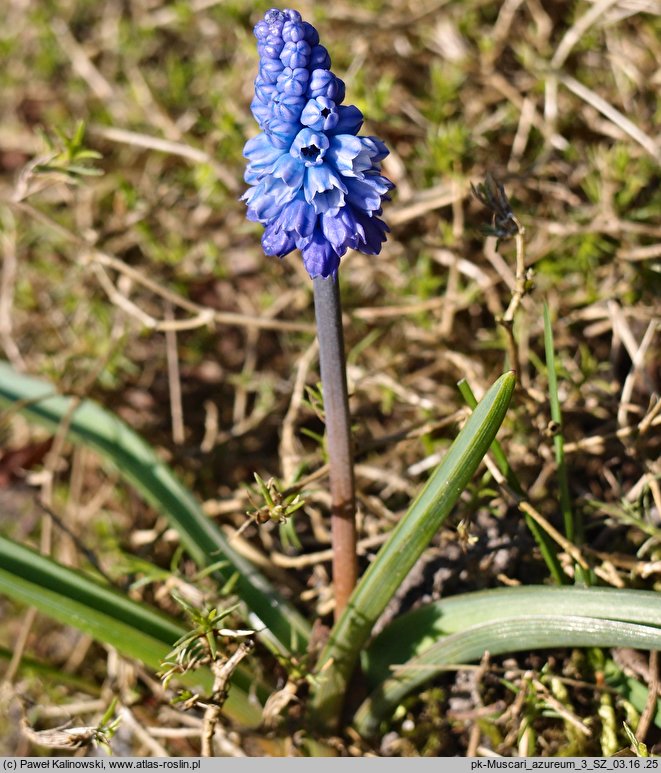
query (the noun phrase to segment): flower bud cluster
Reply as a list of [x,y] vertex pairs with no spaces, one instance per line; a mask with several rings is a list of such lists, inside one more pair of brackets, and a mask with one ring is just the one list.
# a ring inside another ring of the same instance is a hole
[[248,206],[247,217],[265,226],[262,242],[265,254],[282,257],[296,248],[301,250],[305,266],[311,277],[335,275],[346,249],[355,249],[368,254],[378,254],[389,229],[380,218],[382,203],[394,185],[381,173],[380,162],[389,153],[384,143],[375,137],[357,136],[364,118],[356,106],[344,106],[345,86],[330,70],[331,62],[327,50],[320,44],[318,32],[294,10],[270,9],[255,27],[260,62],[251,109],[262,132],[245,144],[244,155],[248,160],[245,178],[250,187],[243,197]]

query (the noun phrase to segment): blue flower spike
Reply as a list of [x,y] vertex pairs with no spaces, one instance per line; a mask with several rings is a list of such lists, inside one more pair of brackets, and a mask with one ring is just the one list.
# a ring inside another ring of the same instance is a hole
[[345,94],[345,84],[330,71],[331,60],[314,27],[303,19],[298,11],[270,9],[254,28],[260,59],[251,111],[262,132],[247,142],[243,152],[248,161],[244,179],[250,187],[242,197],[248,207],[247,218],[265,225],[262,243],[265,254],[283,257],[297,248],[301,251],[306,269],[312,278],[335,276],[342,257],[350,248],[372,256],[378,254],[389,230],[381,218],[383,201],[389,200],[388,193],[395,185],[381,174],[380,162],[389,153],[384,143],[375,137],[358,135],[364,117],[356,107],[342,105]]

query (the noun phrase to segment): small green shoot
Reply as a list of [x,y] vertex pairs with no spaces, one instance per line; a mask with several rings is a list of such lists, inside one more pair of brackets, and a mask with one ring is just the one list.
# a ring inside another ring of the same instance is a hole
[[311,409],[318,419],[323,422],[325,422],[323,397],[322,392],[321,385],[319,382],[313,386],[308,384],[305,388],[306,397],[302,402],[303,405]]
[[194,627],[175,642],[172,649],[163,660],[163,666],[167,667],[161,676],[163,683],[166,688],[173,677],[218,660],[218,650],[217,637],[239,638],[252,636],[256,631],[226,628],[220,623],[240,606],[237,604],[225,610],[221,611],[214,607],[199,610],[176,592],[172,592],[172,597],[184,610],[191,620]]
[[255,480],[265,504],[257,507],[251,498],[253,509],[248,511],[248,515],[261,524],[272,522],[280,524],[287,522],[290,517],[306,503],[299,493],[286,495],[282,493],[276,480],[272,477],[266,482],[256,473],[254,473]]
[[637,757],[650,757],[647,745],[637,739],[635,734],[629,725],[625,722],[623,725],[624,731],[630,743],[630,747],[631,749]]
[[86,129],[84,121],[79,121],[70,136],[59,128],[54,128],[58,141],[54,141],[43,132],[42,137],[48,146],[49,154],[46,160],[36,164],[33,168],[34,174],[56,174],[65,175],[69,181],[75,184],[81,177],[100,176],[105,173],[91,163],[102,158],[100,153],[87,147],[84,142]]
[[573,542],[576,538],[580,539],[582,530],[579,523],[575,519],[570,500],[568,476],[564,451],[564,438],[562,428],[562,415],[558,391],[558,385],[552,325],[548,306],[545,302],[543,311],[544,321],[544,338],[547,370],[551,420],[555,429],[553,436],[559,489],[560,505],[563,516],[566,538]]
[[70,136],[56,127],[57,140],[53,140],[45,133],[41,132],[42,139],[47,148],[46,152],[32,159],[22,170],[16,184],[12,198],[15,203],[24,202],[35,194],[57,184],[78,185],[85,178],[102,176],[104,172],[92,163],[102,158],[100,153],[85,146],[84,142],[85,132],[85,123],[80,121]]

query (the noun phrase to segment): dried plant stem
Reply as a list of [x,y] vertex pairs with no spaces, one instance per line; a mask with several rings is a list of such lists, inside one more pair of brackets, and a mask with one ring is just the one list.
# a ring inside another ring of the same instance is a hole
[[222,712],[222,709],[227,697],[229,680],[241,661],[254,648],[254,640],[248,639],[240,644],[236,651],[226,660],[212,662],[211,666],[214,676],[212,699],[206,706],[203,721],[201,740],[201,756],[206,757],[214,756],[213,739],[214,733]]
[[[185,429],[183,413],[182,392],[178,354],[177,335],[175,330],[170,329],[165,331],[166,352],[172,431],[173,442],[177,445],[182,445],[185,440]],[[166,300],[165,305],[165,316],[168,321],[174,321],[174,314],[172,304]]]
[[528,502],[521,500],[518,504],[520,510],[533,519],[556,543],[560,545],[569,556],[584,570],[588,571],[590,567],[577,546],[569,539],[565,537],[545,518]]
[[339,288],[337,277],[325,279],[317,276],[313,281],[322,386],[326,424],[331,500],[331,524],[333,555],[333,576],[335,599],[335,615],[337,619],[345,607],[357,580],[357,557],[355,511],[355,489],[346,375],[346,369]]
[[526,283],[527,277],[525,263],[525,229],[512,214],[511,218],[517,227],[517,232],[515,236],[516,254],[515,284],[510,303],[501,321],[507,336],[507,349],[511,367],[520,375],[520,365],[519,354],[513,331],[514,319],[526,291]]
[[0,226],[3,232],[0,238],[0,249],[3,260],[0,272],[0,340],[7,357],[18,371],[26,370],[26,365],[12,334],[13,320],[12,310],[16,283],[18,262],[17,253],[17,231],[14,218],[10,211],[6,210],[0,221]]
[[649,666],[648,695],[645,707],[641,715],[638,726],[636,730],[636,738],[640,743],[644,742],[652,724],[656,712],[658,696],[660,692],[659,666],[658,651],[651,651],[649,654]]
[[512,322],[524,295],[526,291],[525,243],[525,230],[523,226],[513,214],[511,218],[517,227],[517,232],[515,236],[516,252],[515,286],[510,303],[504,315],[503,320],[506,324]]

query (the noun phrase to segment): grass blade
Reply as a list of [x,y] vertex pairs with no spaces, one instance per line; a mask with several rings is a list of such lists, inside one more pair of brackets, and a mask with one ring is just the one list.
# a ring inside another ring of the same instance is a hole
[[558,386],[552,325],[548,306],[545,302],[543,310],[545,352],[547,369],[551,419],[555,423],[557,430],[553,436],[561,508],[565,530],[565,535],[569,541],[573,542],[576,536],[580,536],[581,529],[576,529],[569,491],[567,471],[564,453],[564,441],[561,410],[558,392]]
[[[100,584],[79,572],[66,568],[49,558],[4,537],[0,537],[0,593],[26,605],[33,606],[45,615],[62,623],[77,628],[97,640],[116,648],[122,655],[139,660],[158,671],[163,657],[168,654],[173,643],[187,630],[158,611],[133,601],[115,590]],[[236,671],[224,712],[244,725],[253,726],[261,722],[261,712],[248,697],[250,678],[244,672],[243,679]],[[212,676],[208,668],[182,677],[181,681],[202,685],[208,691],[212,685]]]
[[455,440],[444,459],[384,545],[356,588],[343,615],[333,628],[329,641],[319,659],[320,677],[318,686],[312,698],[313,711],[322,724],[333,724],[338,717],[348,681],[375,622],[451,510],[490,446],[505,416],[515,384],[515,375],[511,372],[501,376],[489,390]]
[[264,641],[280,651],[304,652],[309,635],[309,626],[302,616],[282,598],[264,576],[248,561],[233,549],[226,537],[204,513],[193,496],[179,481],[169,467],[160,460],[151,447],[121,420],[90,400],[83,400],[76,406],[75,399],[56,395],[52,386],[41,380],[18,373],[6,362],[0,362],[0,403],[15,404],[25,416],[55,430],[62,420],[71,414],[68,430],[68,439],[88,446],[114,465],[122,476],[155,508],[162,513],[178,532],[182,542],[199,567],[205,567],[225,559],[228,565],[215,570],[214,574],[224,583],[237,576],[234,590],[252,613],[250,624],[260,631]]
[[362,735],[369,736],[376,732],[380,721],[390,715],[405,696],[412,690],[428,681],[446,667],[478,660],[486,650],[493,655],[555,647],[631,647],[645,649],[661,649],[661,628],[614,620],[574,615],[534,615],[525,617],[499,619],[483,623],[446,637],[403,666],[396,676],[389,678],[376,689],[361,706],[355,716],[355,726]]

